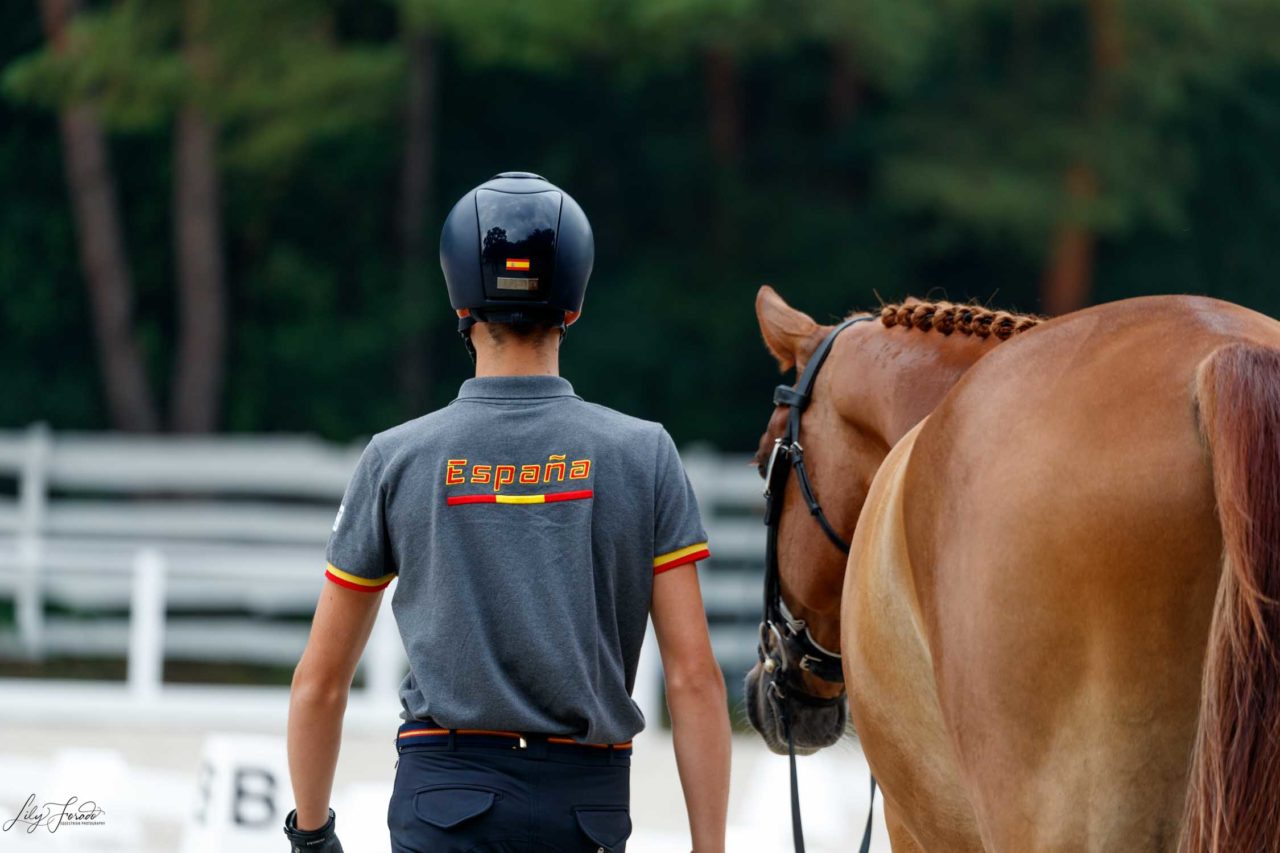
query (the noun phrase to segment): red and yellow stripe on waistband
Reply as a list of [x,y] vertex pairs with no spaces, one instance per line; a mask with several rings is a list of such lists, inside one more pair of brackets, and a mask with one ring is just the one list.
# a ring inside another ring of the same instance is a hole
[[683,565],[705,559],[709,556],[708,542],[701,542],[655,557],[653,563],[655,574]]
[[[410,729],[399,733],[398,738],[402,739],[414,737],[448,735],[450,730],[439,728]],[[518,733],[502,731],[467,729],[459,729],[456,734],[465,735],[473,735],[496,736],[518,739],[521,737]]]
[[326,565],[325,575],[327,579],[346,588],[364,592],[374,592],[385,588],[395,576],[395,572],[389,573],[377,579],[369,579],[345,572],[330,563]]
[[[570,737],[546,737],[547,742],[561,744],[606,749],[611,747],[615,749],[630,749],[634,745],[631,741],[615,744],[600,744],[579,742]],[[468,729],[458,729],[455,734],[466,736],[486,736],[501,737],[517,740],[523,739],[524,736],[516,732]],[[407,730],[400,733],[397,738],[401,739],[428,736],[446,736],[450,733],[448,729],[433,728]]]
[[491,494],[465,495],[449,496],[446,500],[447,505],[456,505],[486,503],[511,504],[537,504],[576,500],[590,499],[593,495],[593,490],[576,490],[550,493],[527,495],[513,495]]

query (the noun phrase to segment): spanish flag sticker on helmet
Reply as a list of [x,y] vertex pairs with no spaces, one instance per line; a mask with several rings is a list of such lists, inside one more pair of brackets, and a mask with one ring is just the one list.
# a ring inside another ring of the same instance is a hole
[[506,270],[511,271],[526,271],[530,269],[530,260],[526,258],[522,259],[518,258],[508,258],[505,263]]

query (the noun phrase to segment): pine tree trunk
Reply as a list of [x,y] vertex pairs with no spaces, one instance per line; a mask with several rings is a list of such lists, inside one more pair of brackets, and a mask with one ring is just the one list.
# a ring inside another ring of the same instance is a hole
[[[1051,251],[1050,262],[1041,285],[1042,310],[1054,316],[1078,310],[1089,303],[1092,293],[1096,237],[1090,229],[1069,217],[1058,226]],[[1067,172],[1064,188],[1069,207],[1078,209],[1085,206],[1096,196],[1097,188],[1096,176],[1090,167],[1078,165]]]
[[737,64],[731,52],[723,48],[714,47],[707,50],[706,58],[706,78],[708,93],[708,130],[713,156],[717,166],[730,169],[735,168],[741,158],[743,147],[743,133]]
[[[104,132],[94,110],[88,104],[63,107],[58,116],[68,190],[72,205],[81,265],[88,289],[104,389],[113,427],[128,431],[154,431],[158,426],[158,415],[133,321],[133,295],[132,274],[124,242],[118,202]],[[65,50],[66,29],[80,6],[75,0],[39,0],[44,31],[55,52]]]
[[712,205],[708,226],[710,253],[726,262],[735,256],[740,235],[736,224],[738,204],[741,191],[739,176],[744,146],[738,65],[735,57],[728,48],[710,47],[705,54],[705,82],[707,90],[707,129],[711,153]]
[[[170,417],[172,429],[181,432],[212,432],[218,427],[223,393],[226,341],[226,301],[222,247],[219,180],[216,163],[216,128],[198,104],[189,102],[181,108],[177,118],[174,139],[173,211],[179,315],[179,337],[173,375]],[[206,49],[200,42],[207,10],[202,0],[188,0],[185,11],[187,44],[185,53],[199,79],[207,61]]]
[[1124,65],[1125,59],[1123,39],[1124,31],[1117,0],[1088,0],[1088,8],[1095,91],[1098,96],[1105,98],[1110,84],[1109,76]]
[[225,360],[225,290],[221,246],[219,190],[215,161],[215,129],[198,107],[187,105],[179,113],[175,135],[174,218],[179,314],[179,333],[171,399],[171,427],[178,432],[210,432],[217,428],[220,415]]
[[[1041,282],[1042,305],[1045,311],[1056,315],[1078,310],[1092,302],[1096,235],[1079,221],[1079,210],[1099,194],[1099,179],[1093,167],[1078,161],[1063,175],[1067,214],[1059,224],[1053,237],[1049,263]],[[1104,121],[1113,108],[1111,85],[1113,74],[1124,64],[1123,27],[1115,0],[1087,0],[1091,37],[1092,71],[1088,115],[1093,122]]]
[[435,152],[435,122],[437,91],[437,60],[435,38],[430,32],[415,32],[407,36],[408,63],[408,84],[405,108],[405,144],[400,205],[400,224],[402,255],[401,294],[404,319],[399,378],[401,397],[408,412],[420,413],[428,406],[432,377],[427,345],[433,295],[427,290],[434,277],[429,275],[431,239],[427,231],[428,210],[433,187]]
[[846,41],[838,41],[831,46],[831,67],[828,80],[827,109],[829,126],[834,130],[843,129],[852,123],[858,112],[861,100],[860,80],[853,45]]

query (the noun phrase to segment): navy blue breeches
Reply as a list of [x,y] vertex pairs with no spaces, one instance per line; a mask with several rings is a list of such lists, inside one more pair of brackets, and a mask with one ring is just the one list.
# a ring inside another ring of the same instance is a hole
[[393,853],[623,853],[632,828],[629,816],[630,750],[556,744],[534,736],[523,739],[475,736],[414,736],[411,732],[424,728],[422,723],[403,723],[397,743],[399,755],[388,817]]

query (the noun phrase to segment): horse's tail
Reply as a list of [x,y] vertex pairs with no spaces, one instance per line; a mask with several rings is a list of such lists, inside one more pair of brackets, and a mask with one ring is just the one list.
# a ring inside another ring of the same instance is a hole
[[1224,543],[1224,566],[1215,601],[1205,663],[1198,730],[1194,748],[1181,845],[1184,853],[1215,853],[1280,850],[1280,432],[1280,349],[1236,342],[1217,349],[1201,363],[1196,380],[1202,430],[1210,450],[1217,510]]

